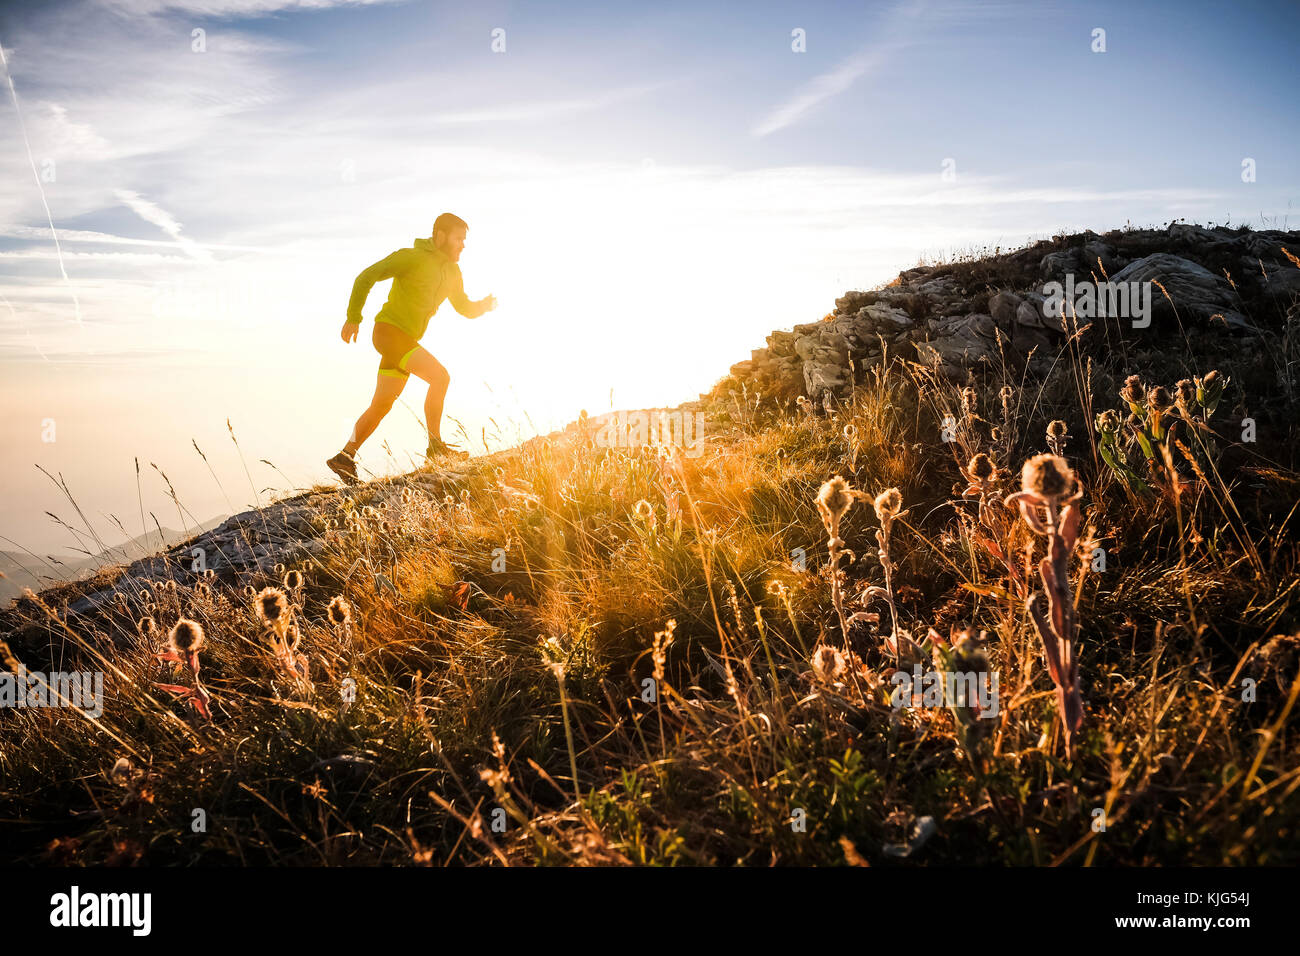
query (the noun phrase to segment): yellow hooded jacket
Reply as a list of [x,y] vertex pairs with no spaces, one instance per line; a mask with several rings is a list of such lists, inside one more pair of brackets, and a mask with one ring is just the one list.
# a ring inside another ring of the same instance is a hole
[[362,309],[373,284],[389,278],[393,280],[387,301],[374,320],[391,324],[418,340],[424,335],[430,319],[444,300],[450,300],[457,312],[468,318],[476,318],[484,314],[486,300],[471,302],[464,292],[462,275],[458,263],[452,261],[428,238],[417,238],[412,247],[398,250],[363,270],[355,280],[347,311],[347,323],[359,325],[362,321]]

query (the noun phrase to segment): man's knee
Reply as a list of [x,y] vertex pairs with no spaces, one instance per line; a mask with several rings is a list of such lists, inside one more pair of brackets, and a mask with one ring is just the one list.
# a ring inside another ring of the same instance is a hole
[[386,415],[393,407],[395,403],[395,397],[385,397],[377,396],[372,399],[370,407],[371,411],[381,417]]
[[449,387],[450,377],[449,372],[438,362],[433,370],[430,383],[431,387],[445,391]]

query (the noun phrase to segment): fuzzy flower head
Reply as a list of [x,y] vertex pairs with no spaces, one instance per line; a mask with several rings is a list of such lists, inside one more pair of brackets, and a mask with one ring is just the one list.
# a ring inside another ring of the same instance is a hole
[[838,649],[828,644],[819,644],[814,650],[811,658],[811,662],[814,673],[819,680],[828,683],[832,683],[839,679],[845,672],[847,668],[847,663],[843,653]]
[[286,593],[278,588],[266,587],[257,596],[256,605],[259,616],[265,624],[275,629],[280,630],[287,626],[288,610],[288,603]]
[[1204,376],[1195,380],[1196,398],[1199,404],[1205,408],[1207,415],[1211,415],[1222,397],[1228,380],[1222,376],[1217,370],[1213,370]]
[[1120,430],[1122,423],[1118,413],[1112,409],[1108,409],[1096,416],[1095,422],[1097,429],[1105,435],[1114,435]]
[[644,499],[640,499],[635,503],[634,511],[636,518],[643,521],[649,520],[653,514],[653,509],[649,502]]
[[971,477],[983,482],[991,480],[996,472],[996,467],[990,457],[982,452],[977,454],[969,461],[968,472]]
[[204,642],[204,631],[198,622],[185,618],[180,618],[169,632],[168,641],[171,648],[181,654],[188,654],[197,653],[201,648]]
[[1022,474],[1023,491],[1045,498],[1057,498],[1070,493],[1075,483],[1074,473],[1065,460],[1061,456],[1046,453],[1035,456],[1026,461]]
[[330,622],[335,625],[342,626],[350,623],[352,619],[352,610],[348,601],[342,595],[336,595],[331,601],[328,607],[328,614]]
[[1183,379],[1178,382],[1175,387],[1175,394],[1176,402],[1180,408],[1186,409],[1190,409],[1196,400],[1196,387],[1190,379]]
[[1140,378],[1136,375],[1131,375],[1126,378],[1124,385],[1119,394],[1127,403],[1133,406],[1140,405],[1143,403],[1145,396],[1145,390]]
[[852,493],[847,483],[842,477],[837,475],[823,484],[818,492],[816,503],[824,524],[833,537],[840,521],[851,505],[853,500]]
[[1147,403],[1149,408],[1153,411],[1162,411],[1172,406],[1173,400],[1168,390],[1162,386],[1157,386],[1148,392],[1147,397]]
[[881,492],[874,500],[874,509],[878,519],[883,523],[892,521],[899,516],[902,503],[902,498],[900,490],[894,486]]
[[294,569],[286,572],[283,581],[285,587],[292,591],[298,590],[303,584],[303,576],[300,571]]
[[1067,426],[1065,422],[1061,420],[1053,420],[1047,427],[1047,435],[1049,439],[1061,440],[1067,437]]

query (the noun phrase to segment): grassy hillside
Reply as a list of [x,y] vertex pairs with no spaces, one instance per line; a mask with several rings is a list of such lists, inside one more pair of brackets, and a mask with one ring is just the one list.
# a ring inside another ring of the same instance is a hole
[[[109,697],[98,721],[64,708],[0,713],[0,806],[10,855],[28,862],[180,864],[1294,864],[1300,861],[1296,696],[1300,691],[1295,407],[1276,377],[1296,356],[1291,323],[1262,331],[1256,347],[1213,355],[1171,349],[1138,365],[1116,352],[1090,357],[1068,340],[1043,380],[1004,371],[962,384],[889,354],[831,413],[722,382],[699,404],[709,447],[697,457],[652,447],[606,447],[588,422],[449,473],[414,474],[346,490],[312,489],[322,553],[294,568],[231,582],[192,574],[124,591],[110,613],[64,619],[55,600],[26,598],[12,614],[7,654],[29,667],[103,668]],[[924,670],[998,673],[997,716],[981,717],[971,705],[895,706],[893,673]],[[1241,412],[1262,393],[1275,405],[1245,442]],[[1039,590],[1052,599],[1038,623],[1025,606]],[[1013,498],[1026,484],[1052,508]]]

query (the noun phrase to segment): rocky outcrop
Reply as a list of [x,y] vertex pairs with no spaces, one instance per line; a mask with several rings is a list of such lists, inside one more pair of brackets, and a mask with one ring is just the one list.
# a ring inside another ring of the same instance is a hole
[[[330,530],[346,520],[347,513],[373,507],[377,519],[383,517],[385,505],[409,488],[441,501],[446,494],[458,495],[467,482],[466,466],[439,472],[419,472],[349,488],[305,493],[235,515],[215,527],[163,552],[128,564],[109,586],[96,587],[93,579],[48,589],[40,595],[45,604],[70,619],[109,611],[118,594],[137,600],[146,593],[153,583],[173,580],[182,585],[194,584],[210,571],[213,579],[227,585],[262,584],[277,578],[276,566],[306,568],[330,548]],[[18,598],[8,610],[0,612],[0,633],[29,618],[28,598]]]
[[[1046,374],[1067,340],[1066,327],[1082,329],[1081,349],[1120,336],[1140,347],[1144,336],[1157,348],[1164,329],[1198,327],[1247,336],[1279,321],[1300,294],[1300,233],[1199,226],[1177,222],[1162,230],[1129,230],[1061,236],[1002,255],[904,271],[885,288],[850,292],[835,301],[835,310],[821,320],[770,334],[766,346],[731,368],[731,380],[784,399],[803,394],[815,402],[846,398],[865,373],[891,355],[931,366],[950,380],[965,381],[984,370],[1005,369],[1015,373]],[[1105,290],[1108,282],[1113,289],[1135,290],[1147,283],[1149,317],[1133,314],[1141,299],[1128,300]],[[1106,336],[1087,334],[1101,323],[1107,324]]]

